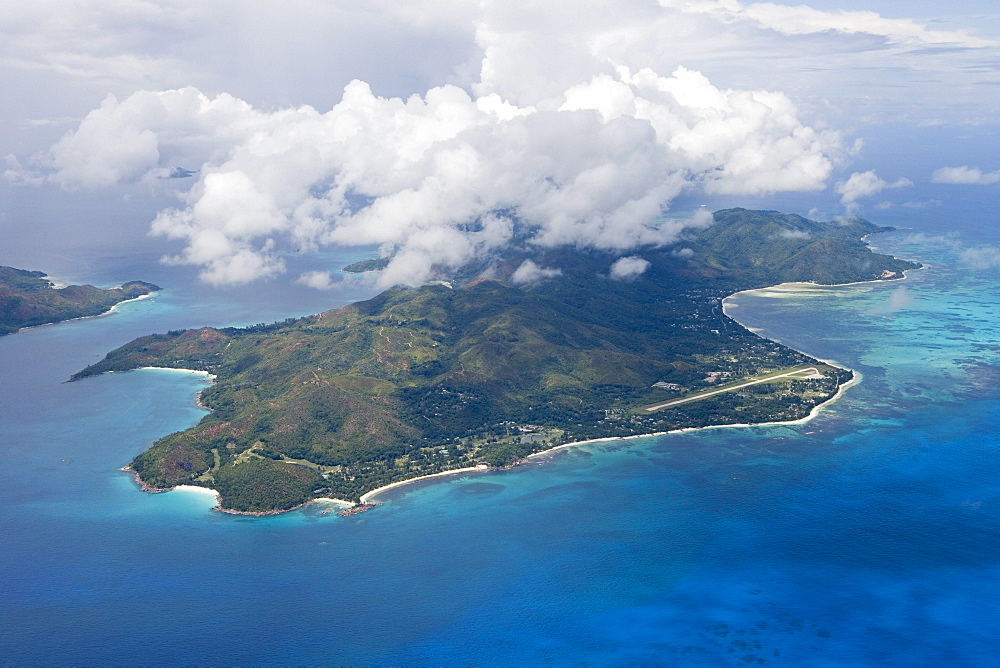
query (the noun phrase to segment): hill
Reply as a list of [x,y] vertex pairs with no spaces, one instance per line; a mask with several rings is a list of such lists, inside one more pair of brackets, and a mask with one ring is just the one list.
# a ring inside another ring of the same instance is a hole
[[[805,279],[828,283],[897,277],[916,264],[871,252],[859,237],[885,229],[859,219],[844,224],[822,223],[778,213],[735,209],[715,213],[715,223],[672,248],[646,248],[635,254],[646,271],[617,281],[608,272],[618,255],[600,251],[521,248],[453,277],[453,284],[390,289],[375,298],[309,317],[256,327],[178,331],[138,338],[73,377],[152,366],[206,370],[217,377],[200,399],[214,411],[191,429],[162,438],[130,465],[144,483],[160,489],[185,482],[219,488],[223,507],[248,512],[280,511],[321,494],[353,499],[386,483],[482,462],[499,467],[557,443],[597,437],[652,433],[681,427],[797,419],[834,394],[852,375],[752,333],[722,314],[721,299],[734,291]],[[711,386],[801,365],[816,365],[822,377],[763,383],[652,413],[640,408]],[[511,277],[528,258],[551,271],[545,280],[518,286]]]
[[0,335],[16,333],[20,328],[53,323],[75,318],[98,315],[109,310],[118,303],[144,295],[160,289],[157,285],[140,281],[131,281],[115,288],[103,289],[88,285],[71,285],[57,289],[43,272],[0,266]]

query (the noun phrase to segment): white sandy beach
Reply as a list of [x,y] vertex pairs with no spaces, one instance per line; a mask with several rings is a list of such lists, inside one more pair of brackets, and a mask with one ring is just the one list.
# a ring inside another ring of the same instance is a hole
[[[744,428],[806,424],[816,417],[823,408],[839,399],[848,388],[860,382],[861,376],[858,372],[854,370],[854,378],[840,386],[835,394],[824,402],[813,407],[808,415],[796,420],[753,423],[738,423],[711,425],[700,427],[688,427],[665,431],[625,436],[605,437],[567,443],[528,455],[526,459],[541,457],[562,449],[582,445],[604,442],[620,441],[647,438],[712,429],[737,428]],[[832,366],[839,366],[825,360],[820,360]]]
[[725,297],[722,301],[724,314],[731,315],[725,311],[727,307],[739,307],[735,300],[739,295],[755,293],[770,296],[776,293],[786,293],[790,296],[794,294],[801,294],[807,292],[827,292],[829,288],[835,288],[877,284],[878,283],[894,283],[906,280],[909,272],[931,268],[925,262],[919,267],[903,270],[903,277],[886,279],[876,279],[838,284],[823,284],[815,282],[788,282],[770,286],[739,291]]
[[373,498],[379,494],[390,489],[422,480],[444,476],[448,476],[463,473],[489,470],[488,465],[482,464],[476,466],[444,471],[434,474],[430,474],[392,483],[375,489],[366,493],[360,497],[361,503],[370,503]]
[[[525,459],[536,459],[566,448],[589,444],[645,438],[710,429],[761,427],[788,425],[801,425],[810,422],[827,406],[837,401],[848,389],[862,381],[862,376],[858,371],[852,370],[854,375],[850,381],[839,386],[837,392],[827,400],[813,407],[808,415],[796,420],[755,423],[736,423],[683,428],[668,431],[617,437],[606,437],[566,443],[528,455]],[[491,471],[486,464],[439,472],[391,483],[367,492],[360,497],[361,504],[371,503],[380,495],[389,490],[423,480],[466,473]],[[805,289],[820,289],[879,282],[901,281],[907,277],[904,271],[904,277],[896,279],[879,279],[872,281],[835,285],[823,285],[815,283],[786,283],[768,287],[742,291],[730,295],[723,299],[723,311],[727,316],[727,301],[741,294],[770,290],[801,291]],[[189,373],[215,378],[214,374],[198,370],[148,366],[141,369],[156,369]],[[218,500],[219,496],[216,491],[207,488],[188,485],[178,485],[175,489],[211,494]],[[328,497],[321,497],[307,502],[331,503],[348,507],[358,505],[349,501]],[[814,358],[831,366],[846,369],[848,368],[831,360]]]
[[[604,437],[566,443],[528,455],[525,459],[533,459],[552,454],[553,452],[572,447],[589,444],[656,437],[665,435],[711,429],[759,427],[787,425],[799,425],[808,423],[818,415],[822,409],[838,400],[848,388],[860,382],[861,374],[854,370],[854,377],[846,383],[840,385],[837,392],[827,400],[813,407],[808,415],[796,420],[755,423],[736,423],[683,428],[661,432],[623,436]],[[388,490],[422,480],[468,472],[482,472],[492,470],[486,464],[473,467],[469,467],[436,473],[392,483],[368,492],[361,496],[361,503],[369,503],[378,495]],[[845,368],[826,360],[820,360],[830,365]]]
[[[674,430],[618,437],[605,437],[567,443],[528,455],[525,459],[533,459],[548,455],[560,450],[581,445],[656,437],[665,435],[709,429],[757,427],[805,424],[815,418],[824,407],[838,400],[848,388],[860,382],[862,376],[855,370],[852,380],[840,386],[835,394],[826,401],[814,407],[807,416],[793,421],[781,421],[749,424],[740,423],[683,428]],[[484,464],[439,472],[391,483],[370,491],[360,497],[361,504],[374,503],[377,496],[389,490],[424,480],[467,473],[491,471],[490,467]],[[220,496],[216,490],[204,487],[189,485],[177,485],[171,489],[211,495],[218,503]],[[352,507],[359,504],[346,500],[329,497],[320,497],[307,501],[305,505],[311,503],[329,503],[346,507]],[[207,372],[177,369],[170,370],[207,374]],[[822,359],[829,365],[838,366],[830,362]]]
[[134,298],[122,301],[114,305],[107,311],[98,315],[106,315],[110,313],[116,312],[121,305],[126,303],[138,301],[147,299],[151,298],[155,293],[155,291]]
[[19,331],[22,332],[43,327],[49,327],[75,321],[92,319],[106,316],[115,312],[118,306],[127,302],[135,301],[150,298],[156,293],[154,292],[131,299],[120,302],[114,305],[107,310],[97,314],[65,319],[57,322],[21,327]]
[[171,491],[178,491],[195,493],[203,495],[208,495],[212,496],[214,500],[218,501],[220,497],[219,492],[213,489],[199,486],[189,485],[177,485],[172,488]]
[[328,503],[350,507],[357,505],[354,502],[330,497],[320,497],[311,500],[311,502]]
[[146,366],[142,367],[139,367],[135,370],[156,370],[171,371],[204,376],[214,380],[216,376],[207,371],[181,368],[150,366]]

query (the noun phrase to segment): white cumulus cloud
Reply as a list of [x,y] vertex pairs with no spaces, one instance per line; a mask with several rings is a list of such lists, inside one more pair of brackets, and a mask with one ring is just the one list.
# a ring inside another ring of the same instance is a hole
[[961,251],[959,257],[960,261],[963,265],[973,269],[982,270],[990,270],[1000,268],[1000,248],[994,246],[989,245],[985,246],[968,248]]
[[833,31],[848,34],[861,33],[882,37],[894,43],[914,45],[950,45],[971,48],[995,45],[993,41],[976,37],[961,31],[932,30],[911,19],[896,19],[883,17],[877,12],[868,10],[852,11],[847,10],[829,11],[814,8],[804,4],[790,5],[766,2],[741,3],[736,0],[660,0],[665,4],[681,7],[687,11],[713,15],[728,21],[745,20],[786,35],[806,35]]
[[561,270],[556,268],[547,268],[541,267],[529,259],[524,261],[512,275],[511,278],[512,282],[519,285],[531,284],[545,279],[561,275]]
[[811,234],[807,231],[801,230],[783,229],[777,235],[778,237],[784,239],[795,239],[802,240],[811,238]]
[[337,286],[329,271],[308,271],[303,273],[296,279],[296,283],[319,290],[330,290]]
[[245,282],[284,271],[276,252],[288,247],[306,251],[328,245],[386,245],[394,259],[378,278],[382,286],[431,279],[436,267],[450,269],[508,243],[516,226],[529,232],[530,242],[542,246],[568,245],[619,250],[676,242],[683,230],[710,224],[712,215],[703,211],[684,221],[664,216],[673,198],[685,190],[749,194],[822,188],[832,168],[832,155],[840,151],[840,136],[804,125],[790,100],[779,92],[720,90],[699,73],[680,67],[666,77],[646,68],[634,74],[622,67],[613,75],[597,75],[566,90],[559,107],[518,106],[493,92],[474,97],[458,86],[444,85],[406,99],[378,97],[364,81],[347,84],[340,102],[324,113],[308,106],[262,111],[229,95],[208,96],[193,88],[157,92],[140,91],[122,100],[110,97],[54,146],[48,156],[52,180],[72,189],[159,178],[172,165],[198,170],[180,206],[161,211],[152,224],[152,232],[184,244],[170,261],[200,266],[203,279],[218,284]]
[[967,166],[960,166],[958,167],[944,167],[937,170],[932,174],[932,181],[936,183],[953,184],[989,185],[993,184],[1000,183],[1000,170],[989,172],[984,172],[980,169]]
[[629,256],[620,258],[613,263],[610,268],[610,277],[619,280],[626,280],[634,278],[644,273],[650,265],[650,262],[638,256]]
[[905,309],[912,305],[913,301],[913,296],[905,286],[900,286],[891,293],[888,299],[886,307],[887,311],[893,312]]
[[841,195],[841,202],[852,215],[858,207],[857,201],[862,198],[870,197],[886,189],[897,189],[912,186],[910,179],[901,178],[894,182],[887,182],[877,176],[874,170],[863,172],[855,172],[845,181],[837,184],[836,189],[837,193]]

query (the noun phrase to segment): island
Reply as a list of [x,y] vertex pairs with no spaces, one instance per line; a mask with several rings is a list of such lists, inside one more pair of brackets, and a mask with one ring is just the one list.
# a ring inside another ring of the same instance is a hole
[[389,264],[390,258],[380,257],[377,258],[362,260],[355,262],[343,267],[341,271],[348,273],[365,273],[379,271],[385,268]]
[[[195,427],[160,438],[128,465],[145,489],[157,491],[185,484],[217,490],[220,510],[254,514],[282,512],[322,497],[370,506],[375,489],[423,476],[509,466],[544,451],[580,441],[654,434],[685,428],[800,420],[837,395],[854,374],[750,332],[723,313],[722,299],[735,292],[787,282],[843,283],[902,278],[916,263],[873,252],[862,237],[887,230],[862,219],[820,222],[780,212],[732,209],[715,212],[713,224],[668,247],[646,247],[623,254],[591,249],[538,247],[527,241],[418,288],[395,287],[374,298],[311,316],[244,328],[206,328],[165,332],[136,339],[74,375],[73,379],[152,366],[203,371],[216,379],[199,397],[210,412]],[[530,261],[538,269],[527,282],[518,270]]]
[[0,266],[0,335],[16,333],[21,328],[55,323],[71,319],[94,316],[105,313],[121,302],[139,298],[161,289],[156,285],[141,281],[129,281],[119,286],[107,289],[98,288],[91,285],[69,285],[58,288],[43,272]]

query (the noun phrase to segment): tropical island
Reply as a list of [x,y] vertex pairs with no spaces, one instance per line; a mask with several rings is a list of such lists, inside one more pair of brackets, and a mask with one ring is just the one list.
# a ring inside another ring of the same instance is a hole
[[144,296],[161,289],[154,284],[141,281],[131,281],[110,289],[97,288],[91,285],[69,285],[58,288],[43,272],[0,266],[0,335],[12,334],[25,327],[56,323],[71,319],[99,315],[107,312],[119,303]]
[[[862,237],[888,229],[858,218],[825,223],[779,212],[732,209],[715,212],[712,226],[692,232],[672,247],[648,247],[630,253],[626,271],[610,271],[623,258],[609,251],[521,246],[417,288],[394,287],[371,299],[315,315],[245,328],[206,328],[151,335],[130,342],[73,376],[74,381],[100,373],[152,366],[203,371],[216,377],[199,399],[211,412],[192,428],[162,437],[128,466],[148,491],[190,484],[218,490],[222,510],[255,514],[281,512],[322,497],[358,503],[370,500],[372,491],[393,483],[454,470],[510,466],[535,453],[577,441],[646,435],[684,428],[799,420],[836,395],[854,374],[754,334],[724,314],[721,300],[735,292],[787,282],[843,283],[901,278],[918,264],[871,251]],[[534,263],[536,280],[518,280],[526,263]],[[372,262],[351,269],[377,271],[384,263]]]

